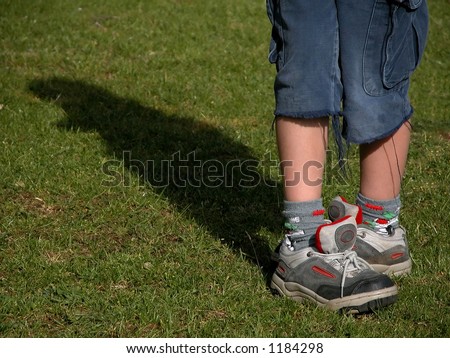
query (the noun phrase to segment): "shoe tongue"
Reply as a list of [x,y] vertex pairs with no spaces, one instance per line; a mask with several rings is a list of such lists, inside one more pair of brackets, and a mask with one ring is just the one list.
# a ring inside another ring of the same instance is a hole
[[357,230],[355,219],[351,216],[347,216],[329,224],[325,224],[318,227],[316,233],[316,246],[321,253],[332,254],[346,251],[352,249],[355,243]]

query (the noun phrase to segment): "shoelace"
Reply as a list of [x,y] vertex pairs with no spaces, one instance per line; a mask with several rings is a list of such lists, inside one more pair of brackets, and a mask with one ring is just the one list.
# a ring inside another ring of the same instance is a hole
[[[370,269],[370,265],[363,259],[357,256],[356,252],[349,250],[341,253],[329,254],[324,254],[317,252],[311,252],[310,255],[313,256],[319,256],[324,258],[328,261],[337,260],[343,268],[341,282],[341,299],[344,295],[344,291],[345,281],[348,271],[349,272],[356,270]],[[353,264],[354,268],[349,268],[349,264]]]

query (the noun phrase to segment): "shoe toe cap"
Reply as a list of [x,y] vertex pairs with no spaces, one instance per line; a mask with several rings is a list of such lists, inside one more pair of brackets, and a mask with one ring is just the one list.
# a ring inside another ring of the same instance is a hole
[[356,294],[372,292],[376,291],[381,290],[395,286],[395,283],[386,275],[382,274],[378,274],[361,281],[353,288],[352,294]]

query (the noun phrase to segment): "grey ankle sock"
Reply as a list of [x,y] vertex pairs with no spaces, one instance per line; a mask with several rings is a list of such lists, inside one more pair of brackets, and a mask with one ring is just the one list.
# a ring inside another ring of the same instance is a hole
[[318,226],[322,225],[324,222],[324,213],[325,211],[323,207],[322,199],[303,202],[296,202],[284,201],[284,206],[283,215],[286,219],[285,223],[285,227],[288,231],[287,234],[291,241],[294,250],[297,250],[315,245],[315,238],[314,236]]
[[390,200],[381,201],[373,200],[364,196],[359,192],[356,199],[356,204],[360,206],[362,210],[363,218],[363,222],[370,225],[374,227],[382,227],[387,228],[389,225],[395,228],[399,226],[398,218],[401,206],[400,195]]

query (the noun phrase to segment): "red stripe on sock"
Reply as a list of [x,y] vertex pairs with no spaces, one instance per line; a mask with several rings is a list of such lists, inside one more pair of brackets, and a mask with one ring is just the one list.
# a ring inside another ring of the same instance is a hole
[[373,205],[375,204],[366,203],[365,206],[370,209],[378,211],[383,211],[384,209],[384,207],[383,206]]
[[389,221],[384,219],[379,218],[374,221],[378,224],[384,225],[388,224]]
[[322,210],[317,210],[313,211],[312,215],[315,216],[319,216],[324,215],[325,211],[324,209],[320,209]]

